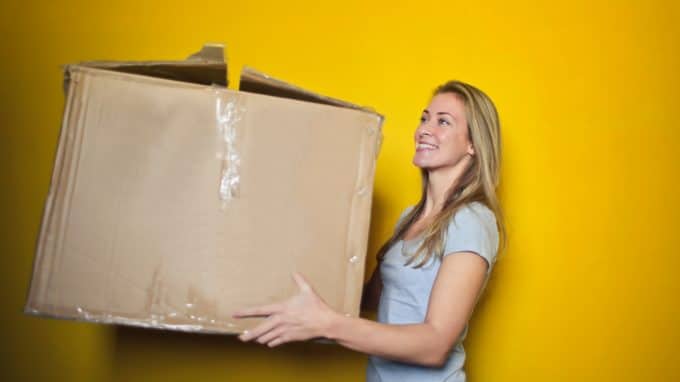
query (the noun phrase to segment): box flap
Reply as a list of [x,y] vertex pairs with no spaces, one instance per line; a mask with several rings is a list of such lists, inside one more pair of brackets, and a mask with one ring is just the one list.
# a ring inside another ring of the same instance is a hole
[[382,115],[376,113],[373,109],[314,93],[296,86],[274,78],[266,74],[246,66],[242,70],[240,80],[239,90],[249,92],[305,101],[330,105],[359,110],[369,112],[378,115],[382,120]]
[[[135,62],[125,61],[91,61],[79,63],[78,65],[96,68],[160,78],[206,85],[218,85],[226,87],[228,83],[227,76],[227,65],[224,58],[224,46],[220,44],[205,44],[200,51],[189,56],[185,61],[139,61]],[[68,65],[67,67],[64,88],[68,88]]]

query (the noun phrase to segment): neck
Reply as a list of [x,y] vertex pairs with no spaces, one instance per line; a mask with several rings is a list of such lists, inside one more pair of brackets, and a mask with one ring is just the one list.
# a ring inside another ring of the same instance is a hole
[[424,216],[430,216],[439,212],[442,208],[448,196],[449,191],[458,183],[460,179],[471,163],[471,158],[467,155],[458,162],[455,166],[428,170],[428,182],[426,190],[426,201],[425,205]]

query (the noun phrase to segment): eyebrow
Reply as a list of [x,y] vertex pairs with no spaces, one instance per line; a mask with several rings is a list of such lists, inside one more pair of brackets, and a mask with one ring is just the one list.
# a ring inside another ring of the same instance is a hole
[[[435,114],[440,115],[444,115],[442,114],[449,115],[452,119],[456,120],[458,119],[451,114],[452,113],[444,112],[438,112]],[[430,114],[430,112],[426,109],[424,109],[423,112],[424,113]]]

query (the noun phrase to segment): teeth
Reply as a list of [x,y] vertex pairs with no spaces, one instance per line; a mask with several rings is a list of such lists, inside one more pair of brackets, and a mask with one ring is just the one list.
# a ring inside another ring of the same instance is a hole
[[418,143],[417,145],[417,149],[435,149],[438,147],[436,146],[431,144],[423,143]]

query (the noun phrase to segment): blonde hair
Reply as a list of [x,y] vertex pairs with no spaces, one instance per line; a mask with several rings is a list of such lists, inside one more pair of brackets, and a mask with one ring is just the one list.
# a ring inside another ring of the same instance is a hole
[[[430,225],[424,230],[422,243],[414,253],[410,255],[405,265],[412,265],[416,268],[422,267],[433,257],[442,258],[448,225],[459,209],[468,203],[479,202],[487,206],[495,215],[500,237],[501,249],[505,241],[505,232],[500,204],[496,194],[500,176],[501,146],[500,125],[497,111],[491,99],[483,92],[475,87],[460,81],[450,81],[436,88],[432,96],[444,93],[454,94],[464,103],[468,126],[468,133],[475,153],[472,157],[472,162],[455,185],[449,191],[442,208],[437,214]],[[378,262],[382,260],[387,251],[402,238],[414,222],[419,218],[425,207],[428,179],[428,172],[421,168],[422,182],[422,192],[420,200],[404,217],[392,236],[378,251]]]

